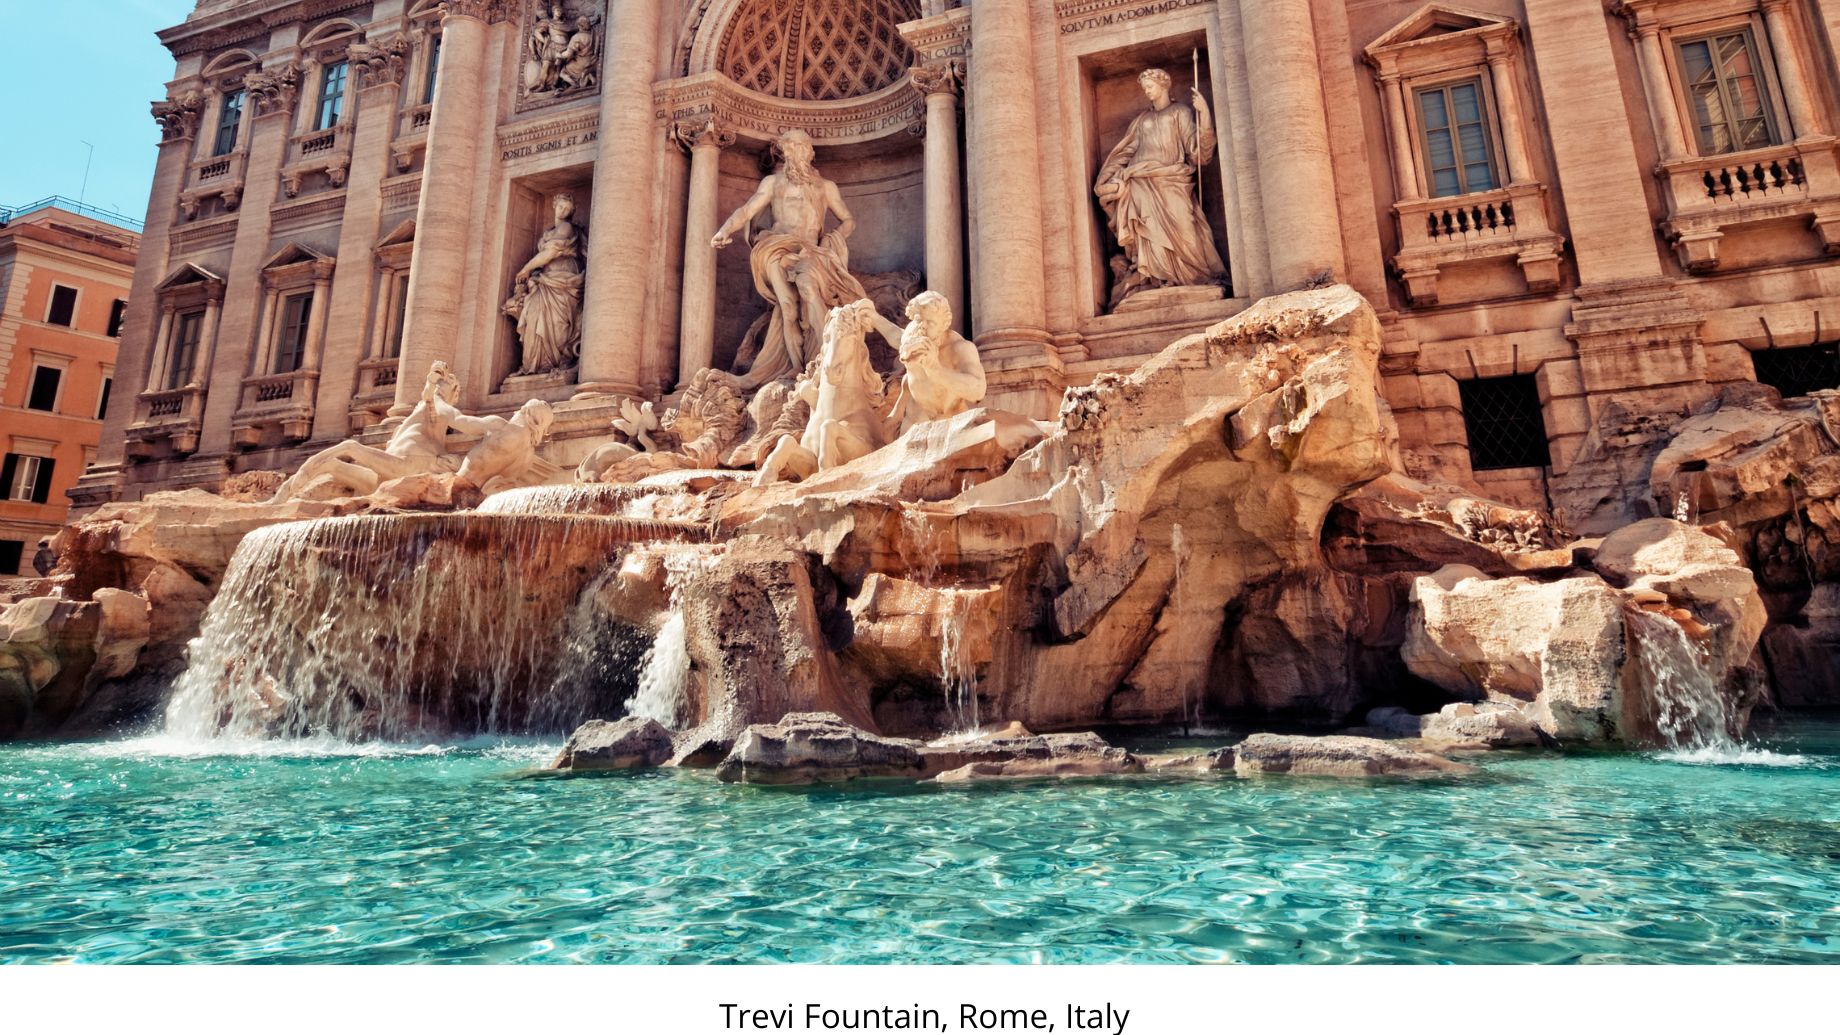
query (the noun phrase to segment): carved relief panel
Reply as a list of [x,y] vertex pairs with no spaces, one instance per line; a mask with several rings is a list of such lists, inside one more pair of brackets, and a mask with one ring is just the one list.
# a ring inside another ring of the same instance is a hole
[[604,0],[525,0],[524,15],[520,30],[518,111],[524,111],[598,94],[606,27]]

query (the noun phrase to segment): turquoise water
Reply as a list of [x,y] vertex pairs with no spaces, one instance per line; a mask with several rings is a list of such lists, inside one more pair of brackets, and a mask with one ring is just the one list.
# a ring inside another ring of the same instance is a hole
[[1770,738],[1764,764],[1702,764],[1638,755],[1495,755],[1481,775],[1451,782],[1210,781],[1122,780],[935,788],[897,784],[809,789],[733,788],[697,772],[560,779],[519,776],[555,747],[534,744],[370,751],[290,745],[293,754],[195,756],[160,740],[0,749],[0,960],[182,962],[1202,961],[1611,962],[1840,961],[1840,725],[1800,725]]

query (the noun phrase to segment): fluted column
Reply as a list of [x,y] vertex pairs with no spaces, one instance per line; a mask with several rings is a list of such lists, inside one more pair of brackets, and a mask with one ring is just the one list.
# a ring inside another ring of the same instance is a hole
[[984,0],[970,5],[971,48],[966,88],[969,137],[971,202],[977,214],[977,237],[972,256],[972,327],[981,352],[1039,352],[1049,347],[1046,333],[1044,263],[1037,114],[1030,4]]
[[1324,271],[1339,279],[1346,274],[1314,28],[1308,0],[1239,0],[1245,52],[1259,63],[1249,86],[1271,272],[1275,290],[1292,290]]
[[968,326],[964,292],[963,201],[960,188],[960,163],[957,107],[960,74],[956,62],[947,62],[917,67],[912,72],[914,87],[923,94],[926,106],[924,157],[925,259],[927,287],[947,297],[956,330],[963,334]]
[[200,381],[199,372],[210,370],[215,358],[222,310],[222,297],[220,291],[207,298],[201,333],[201,338],[190,381],[195,382]]
[[176,312],[175,304],[167,300],[161,304],[161,314],[151,353],[146,383],[143,390],[150,391],[165,390],[168,378],[166,367],[170,360],[170,339]]
[[1790,0],[1761,0],[1767,30],[1792,124],[1794,139],[1819,134],[1824,129],[1808,85],[1788,7]]
[[652,213],[659,131],[654,123],[653,83],[655,79],[661,7],[659,0],[627,0],[610,4],[601,82],[600,148],[595,167],[586,268],[582,346],[579,375],[581,393],[639,394],[645,336],[647,291],[656,254]]
[[721,150],[734,142],[734,134],[724,129],[714,117],[680,123],[673,127],[673,138],[690,152],[690,166],[684,248],[678,380],[680,386],[686,385],[697,372],[713,365],[714,354],[717,279],[716,252],[711,242],[720,224],[718,174]]
[[1661,160],[1666,163],[1686,156],[1686,140],[1674,101],[1674,94],[1668,80],[1664,55],[1659,36],[1659,27],[1651,21],[1638,22],[1632,31],[1637,43],[1636,51]]
[[416,236],[395,402],[389,415],[406,416],[418,401],[428,372],[435,361],[452,361],[460,331],[466,258],[476,230],[471,205],[474,169],[487,104],[482,73],[485,63],[487,7],[485,0],[450,0],[442,25],[443,67],[436,86],[416,220]]
[[1524,130],[1519,107],[1519,94],[1514,79],[1511,57],[1513,43],[1510,37],[1498,36],[1488,39],[1486,55],[1501,126],[1509,182],[1515,184],[1529,183],[1535,180],[1526,147]]
[[311,304],[306,331],[307,347],[301,361],[301,369],[315,371],[320,369],[323,356],[325,332],[332,274],[334,267],[333,262],[321,261],[314,264]]
[[1411,139],[1410,124],[1407,120],[1401,78],[1396,74],[1382,74],[1381,79],[1386,104],[1393,161],[1396,195],[1399,201],[1419,200],[1416,158]]

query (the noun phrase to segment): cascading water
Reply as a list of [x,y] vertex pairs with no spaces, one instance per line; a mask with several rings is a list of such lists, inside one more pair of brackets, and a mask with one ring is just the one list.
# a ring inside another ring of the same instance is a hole
[[220,591],[207,610],[165,714],[168,733],[196,738],[220,735],[405,739],[427,734],[548,732],[566,729],[602,706],[603,681],[579,677],[595,668],[567,647],[583,643],[579,610],[583,590],[634,542],[697,538],[695,527],[606,517],[469,513],[355,516],[275,525],[252,532],[238,545]]
[[966,636],[971,607],[975,606],[972,598],[955,590],[948,590],[942,594],[947,606],[940,616],[939,645],[939,660],[947,714],[952,725],[948,733],[964,733],[976,731],[980,725],[976,664]]
[[1678,622],[1666,616],[1637,608],[1629,611],[1630,653],[1641,683],[1649,717],[1662,747],[1673,750],[1729,749],[1738,747],[1734,732],[1738,724],[1733,701],[1712,676],[1705,648],[1692,640]]
[[687,624],[681,611],[673,606],[671,613],[643,660],[637,690],[625,708],[629,715],[651,719],[670,729],[681,729],[688,718],[689,705],[688,684],[691,662],[688,650]]
[[[1169,599],[1169,611],[1178,617],[1181,613],[1183,581],[1187,552],[1181,524],[1171,523],[1171,550],[1174,568]],[[1193,727],[1198,719],[1198,703],[1192,710],[1187,684],[1183,683],[1182,716],[1185,730]]]

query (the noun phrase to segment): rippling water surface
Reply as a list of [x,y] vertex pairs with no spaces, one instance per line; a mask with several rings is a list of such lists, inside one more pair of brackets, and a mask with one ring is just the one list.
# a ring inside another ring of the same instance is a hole
[[299,743],[233,756],[159,740],[0,749],[0,960],[101,962],[716,961],[1188,961],[1619,962],[1840,961],[1840,726],[1804,724],[1782,730],[1746,757],[1502,754],[1483,759],[1484,774],[1450,782],[1140,779],[941,788],[892,784],[810,789],[731,788],[697,772],[562,779],[521,776],[555,750],[542,743],[370,750]]

